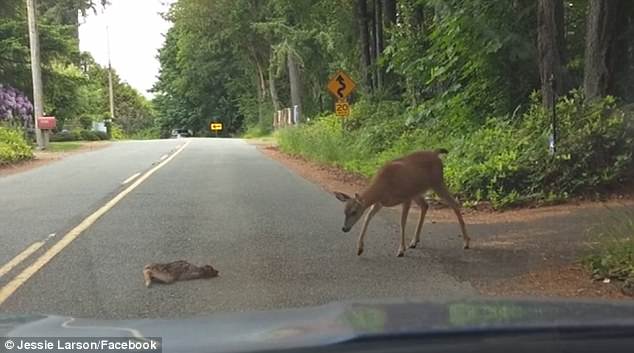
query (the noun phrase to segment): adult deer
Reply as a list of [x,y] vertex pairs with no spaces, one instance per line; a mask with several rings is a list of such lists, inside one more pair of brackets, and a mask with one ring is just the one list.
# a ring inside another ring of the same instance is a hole
[[421,151],[413,153],[387,163],[379,170],[369,185],[360,195],[356,193],[353,198],[342,192],[334,192],[337,199],[345,203],[345,218],[343,232],[349,232],[366,210],[370,208],[364,220],[357,244],[357,255],[362,255],[365,235],[370,221],[382,207],[390,207],[402,204],[400,245],[397,254],[398,258],[404,256],[405,250],[405,230],[407,218],[412,201],[420,206],[421,212],[414,236],[408,248],[415,248],[420,240],[420,235],[425,216],[429,206],[422,196],[431,189],[437,193],[453,210],[460,224],[463,240],[463,248],[468,250],[470,241],[463,218],[460,211],[460,206],[449,193],[445,185],[443,173],[443,164],[439,154],[449,153],[444,149],[439,149],[432,151]]

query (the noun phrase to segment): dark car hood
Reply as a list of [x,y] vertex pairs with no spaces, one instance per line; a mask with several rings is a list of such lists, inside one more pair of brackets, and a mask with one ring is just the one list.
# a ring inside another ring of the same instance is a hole
[[343,342],[374,335],[380,336],[422,334],[433,335],[491,330],[511,330],[541,328],[615,326],[619,327],[634,326],[634,304],[626,302],[566,301],[553,301],[465,300],[442,302],[429,302],[394,300],[389,302],[383,301],[343,302],[314,307],[265,312],[226,313],[183,319],[93,320],[59,316],[35,315],[0,315],[0,332],[3,336],[22,337],[49,336],[55,337],[162,337],[164,352],[243,352],[326,345]]

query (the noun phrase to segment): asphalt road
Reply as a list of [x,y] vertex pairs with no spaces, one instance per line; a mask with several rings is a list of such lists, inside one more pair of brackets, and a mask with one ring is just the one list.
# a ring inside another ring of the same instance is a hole
[[[359,227],[346,234],[341,232],[343,217],[342,205],[332,196],[262,154],[253,146],[237,139],[188,139],[119,143],[104,149],[74,156],[38,169],[0,179],[3,200],[0,206],[1,237],[0,266],[31,243],[56,233],[41,250],[0,280],[1,287],[89,214],[122,190],[121,182],[134,173],[146,170],[185,141],[191,142],[168,163],[150,176],[34,275],[0,306],[0,312],[58,314],[89,318],[175,318],[224,311],[263,310],[314,305],[350,299],[403,298],[440,299],[475,295],[475,290],[468,282],[451,275],[436,257],[423,249],[410,250],[403,259],[395,256],[398,245],[398,225],[392,212],[380,212],[371,223],[363,257],[355,256],[355,244]],[[198,264],[210,263],[220,271],[220,277],[145,288],[141,269],[148,262],[168,262],[183,259]],[[433,228],[444,247],[450,248],[458,262],[463,255],[457,224]]]

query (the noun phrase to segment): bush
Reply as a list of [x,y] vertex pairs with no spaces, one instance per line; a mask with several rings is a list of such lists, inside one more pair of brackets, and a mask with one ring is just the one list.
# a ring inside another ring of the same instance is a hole
[[59,142],[84,141],[91,141],[108,140],[108,137],[106,133],[101,131],[82,130],[78,130],[66,131],[59,132],[51,136],[50,139],[51,142]]
[[97,132],[88,130],[81,130],[80,133],[81,140],[88,141],[97,141],[101,140]]
[[100,131],[96,131],[95,133],[99,140],[108,140],[108,134],[106,132]]
[[24,138],[23,134],[20,130],[8,128],[0,126],[0,165],[3,165],[33,158],[33,152],[31,147]]
[[[634,113],[627,113],[617,108],[615,100],[611,96],[588,105],[578,91],[558,100],[557,109],[559,137],[555,156],[551,156],[548,151],[551,117],[542,107],[538,95],[532,95],[532,105],[524,115],[517,119],[509,117],[491,118],[479,126],[461,122],[468,121],[461,114],[469,112],[456,103],[447,113],[446,119],[434,116],[412,120],[412,114],[419,114],[421,107],[405,112],[396,104],[372,105],[364,101],[354,106],[352,116],[342,124],[341,119],[331,115],[317,118],[308,124],[283,130],[279,134],[280,148],[286,152],[303,156],[317,161],[340,166],[347,170],[370,177],[385,162],[417,150],[443,147],[450,150],[445,162],[445,175],[450,188],[466,201],[491,201],[494,208],[500,209],[528,202],[550,202],[620,184],[632,176],[634,143]],[[450,125],[460,127],[453,130]]]
[[271,134],[271,130],[269,129],[262,128],[261,126],[257,125],[255,126],[249,127],[242,137],[246,139],[263,137],[267,136]]
[[112,132],[111,131],[111,136],[113,140],[120,140],[125,139],[125,135],[123,130],[120,126],[116,124],[112,124],[111,126]]
[[602,222],[601,225],[595,228],[596,245],[593,250],[593,254],[585,258],[584,262],[591,272],[594,279],[601,280],[606,278],[620,281],[634,280],[634,210],[630,209],[622,210],[611,210],[611,216],[609,222]]
[[77,141],[81,139],[81,137],[79,133],[79,131],[61,131],[50,136],[49,140],[52,142],[62,142]]
[[128,135],[127,138],[129,139],[138,140],[142,140],[159,139],[160,137],[160,129],[157,127],[150,127],[152,128],[148,128],[137,131]]

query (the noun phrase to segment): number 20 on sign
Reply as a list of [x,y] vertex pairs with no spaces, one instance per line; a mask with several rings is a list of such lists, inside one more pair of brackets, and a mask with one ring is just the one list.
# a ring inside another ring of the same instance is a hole
[[344,99],[342,100],[338,100],[335,104],[335,112],[337,116],[342,117],[346,117],[350,115],[350,107],[348,102]]

